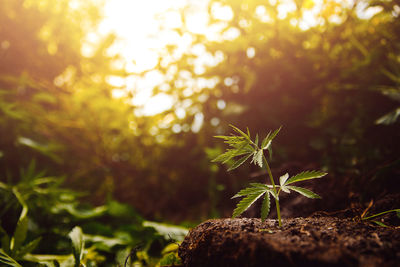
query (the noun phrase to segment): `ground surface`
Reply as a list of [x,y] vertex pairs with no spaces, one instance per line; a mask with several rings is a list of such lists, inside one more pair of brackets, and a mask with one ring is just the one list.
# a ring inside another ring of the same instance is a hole
[[326,217],[318,214],[308,218],[301,218],[285,219],[281,228],[277,228],[277,220],[268,220],[263,223],[258,219],[227,219],[209,220],[192,229],[179,248],[179,255],[182,259],[185,266],[283,266],[400,266],[400,228],[388,228],[376,226],[370,223],[358,222],[348,218]]

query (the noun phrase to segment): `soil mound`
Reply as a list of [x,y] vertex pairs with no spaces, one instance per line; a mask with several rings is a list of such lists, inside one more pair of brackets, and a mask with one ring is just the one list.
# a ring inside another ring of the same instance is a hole
[[309,218],[301,218],[283,219],[283,227],[279,228],[276,220],[267,220],[263,223],[258,219],[225,219],[209,220],[200,224],[195,228],[191,230],[179,248],[179,254],[185,266],[231,266],[322,266],[400,266],[400,229],[382,227],[363,222],[356,222],[350,219],[344,219],[333,217],[311,217]]

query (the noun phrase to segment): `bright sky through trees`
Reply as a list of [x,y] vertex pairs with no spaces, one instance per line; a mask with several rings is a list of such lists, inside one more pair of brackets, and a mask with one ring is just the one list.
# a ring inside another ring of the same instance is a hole
[[[181,39],[175,32],[166,30],[182,27],[182,20],[178,10],[188,4],[195,6],[199,12],[193,16],[187,22],[188,31],[197,32],[202,32],[206,31],[207,17],[206,7],[207,1],[197,1],[197,3],[181,0],[168,1],[158,0],[139,1],[135,0],[130,1],[124,0],[107,0],[105,6],[105,17],[99,28],[99,32],[103,34],[114,32],[120,40],[111,48],[110,53],[120,54],[125,61],[122,63],[127,71],[133,73],[138,73],[155,68],[162,50],[169,44],[179,44],[184,51],[190,44],[191,40],[188,38]],[[133,103],[136,105],[143,105],[142,115],[153,115],[171,107],[172,103],[171,97],[165,94],[160,94],[152,97],[152,89],[162,78],[155,72],[148,74],[145,80],[130,79],[126,81],[126,87],[129,91],[134,86],[137,90]],[[119,80],[110,78],[110,84],[119,86],[125,84]],[[124,94],[122,90],[117,90],[115,95]]]
[[[207,26],[208,20],[207,4],[208,0],[199,1],[193,0],[188,1],[182,0],[167,1],[163,0],[149,0],[145,1],[131,0],[106,0],[104,11],[105,18],[100,25],[99,30],[100,34],[115,33],[119,40],[110,50],[110,54],[120,54],[124,60],[116,63],[118,67],[122,67],[133,74],[154,69],[157,65],[162,52],[167,45],[174,44],[179,46],[182,53],[189,49],[192,40],[189,35],[180,36],[173,29],[185,27],[188,32],[205,34],[211,40],[220,38],[217,29],[212,29]],[[173,99],[167,94],[159,94],[152,97],[152,88],[163,79],[155,70],[148,74],[145,80],[129,79],[124,81],[116,77],[110,77],[109,84],[124,88],[120,90],[115,90],[115,97],[123,95],[129,90],[136,89],[133,104],[144,107],[141,112],[144,115],[153,115],[161,112],[173,106]],[[303,13],[302,21],[292,20],[291,24],[305,30],[320,23],[316,17],[321,8],[322,0],[308,0],[305,6],[309,9]],[[288,13],[296,11],[296,6],[292,0],[268,0],[272,4],[277,6],[278,18],[284,19]],[[228,21],[233,17],[232,11],[229,7],[218,5],[212,7],[212,15],[216,18]],[[370,8],[366,10],[357,10],[360,17],[368,18],[381,10]],[[265,21],[269,19],[261,5],[256,11],[256,15],[262,17]],[[180,11],[184,9],[186,14],[191,13],[186,18],[186,22],[184,26]],[[235,39],[238,33],[232,32],[225,39]],[[95,44],[96,36],[89,35],[88,39]],[[340,23],[340,18],[332,16],[331,21]],[[90,54],[90,49],[83,48],[83,53]],[[347,1],[350,6],[353,1]],[[345,4],[338,0],[337,3]]]

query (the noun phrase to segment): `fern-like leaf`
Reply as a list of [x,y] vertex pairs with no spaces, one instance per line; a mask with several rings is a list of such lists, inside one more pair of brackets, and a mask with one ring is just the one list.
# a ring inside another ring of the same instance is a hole
[[227,151],[213,159],[212,162],[224,162],[230,160],[233,156],[232,150],[229,150]]
[[264,139],[261,146],[262,149],[268,149],[270,146],[272,142],[272,141],[276,136],[279,132],[281,130],[282,126],[281,127],[277,129],[271,134],[271,132],[269,132],[267,136]]
[[261,219],[263,223],[269,214],[270,210],[270,197],[269,192],[267,192],[264,197],[264,199],[262,203],[261,212]]
[[245,138],[250,141],[250,136],[245,134],[245,133],[238,128],[232,125],[229,126],[231,127],[238,133]]
[[280,183],[281,186],[285,185],[286,182],[289,177],[289,175],[287,172],[284,176],[283,174],[279,179]]
[[231,199],[239,197],[248,196],[246,195],[253,194],[262,193],[267,191],[270,190],[264,187],[249,187],[241,190],[232,197]]
[[260,188],[268,189],[266,190],[272,189],[272,185],[270,185],[259,183],[251,183],[249,184],[253,187]]
[[321,198],[318,194],[317,194],[308,189],[300,187],[292,186],[288,186],[286,187],[308,198],[314,198],[312,199]]
[[248,209],[256,200],[262,196],[265,192],[256,192],[258,193],[253,193],[248,195],[239,202],[233,213],[232,218],[234,218],[238,216]]
[[241,158],[234,163],[228,170],[229,171],[233,170],[237,168],[245,162],[252,154],[247,154],[249,155],[246,155]]
[[288,185],[293,183],[296,182],[313,179],[317,178],[321,178],[326,175],[327,175],[327,173],[319,171],[304,171],[306,172],[302,172],[288,179],[284,185]]
[[262,162],[263,155],[263,151],[264,150],[260,149],[258,151],[253,153],[253,158],[251,162],[251,163],[255,163],[254,164],[259,166],[261,169],[263,166],[263,160]]

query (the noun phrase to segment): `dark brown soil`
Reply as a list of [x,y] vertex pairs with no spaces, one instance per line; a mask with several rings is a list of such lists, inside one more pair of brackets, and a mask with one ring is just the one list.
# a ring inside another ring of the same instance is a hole
[[295,218],[283,220],[283,226],[279,228],[276,220],[268,220],[263,223],[258,219],[227,219],[209,220],[192,229],[179,248],[179,254],[185,266],[270,266],[400,266],[400,228],[386,228],[363,222],[356,222],[350,219],[314,216],[309,218]]

